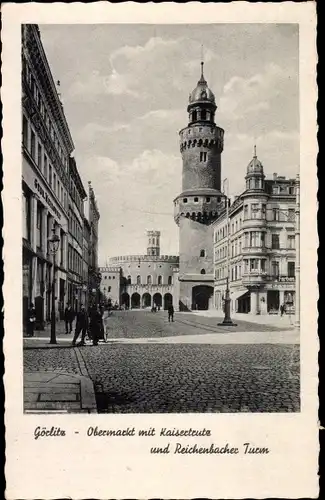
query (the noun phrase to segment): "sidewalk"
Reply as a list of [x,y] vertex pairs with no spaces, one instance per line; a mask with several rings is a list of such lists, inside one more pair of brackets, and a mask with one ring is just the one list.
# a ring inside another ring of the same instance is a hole
[[97,413],[97,408],[92,381],[88,378],[84,376],[53,372],[36,371],[34,372],[24,372],[24,409],[25,413]]
[[[290,328],[294,329],[294,316],[289,315],[285,315],[281,317],[281,315],[258,315],[239,313],[231,313],[231,317],[233,321],[240,321],[254,323],[261,325],[265,325],[272,326],[279,328]],[[191,314],[208,317],[214,317],[218,318],[222,320],[225,315],[219,310],[213,310],[193,311],[192,310]]]

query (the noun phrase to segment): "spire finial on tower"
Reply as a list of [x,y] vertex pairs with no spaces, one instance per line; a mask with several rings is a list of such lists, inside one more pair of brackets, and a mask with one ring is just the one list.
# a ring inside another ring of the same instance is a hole
[[256,151],[256,144],[254,144],[254,158],[258,157],[257,156]]
[[203,66],[204,68],[204,59],[203,44],[201,46],[201,79],[204,79]]

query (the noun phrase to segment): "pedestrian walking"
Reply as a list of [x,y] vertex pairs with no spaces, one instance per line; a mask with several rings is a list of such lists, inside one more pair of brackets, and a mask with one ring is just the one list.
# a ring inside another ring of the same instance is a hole
[[102,317],[101,313],[98,306],[94,305],[90,313],[90,325],[89,323],[92,341],[94,346],[97,346],[98,344],[99,339],[101,336],[103,328],[102,325],[103,324]]
[[168,308],[168,319],[169,323],[171,320],[173,323],[174,319],[174,310],[173,305],[169,305]]
[[282,317],[283,315],[283,313],[284,315],[286,311],[286,307],[285,304],[282,304],[280,307],[280,312]]
[[33,303],[31,303],[29,308],[27,312],[27,336],[29,337],[33,337],[34,335],[34,331],[36,319],[36,311]]
[[65,309],[64,316],[65,322],[66,334],[71,333],[73,328],[74,312],[70,304],[68,303],[66,308]]
[[81,332],[81,340],[78,345],[85,345],[85,339],[87,331],[88,325],[88,315],[84,306],[82,304],[79,312],[77,313],[76,318],[76,324],[74,337],[72,343],[73,347],[75,345],[78,338]]

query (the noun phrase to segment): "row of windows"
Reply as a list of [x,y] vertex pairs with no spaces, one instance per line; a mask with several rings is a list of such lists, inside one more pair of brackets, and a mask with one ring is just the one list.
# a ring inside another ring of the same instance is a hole
[[[163,285],[163,276],[158,276],[157,281],[157,283],[154,283],[151,275],[148,275],[146,279],[146,284],[149,285]],[[138,275],[137,277],[136,275],[136,280],[135,284],[137,285],[141,285],[142,284],[140,275]],[[131,275],[127,276],[127,284],[129,285],[133,284]],[[168,276],[167,283],[168,285],[172,285],[172,276]]]
[[[229,279],[232,281],[242,278],[242,270],[244,274],[247,274],[257,272],[266,273],[266,259],[244,259],[243,263],[243,267],[239,264],[234,265],[229,269],[230,273]],[[272,277],[278,277],[280,274],[280,265],[279,261],[271,261],[270,266],[270,273]],[[223,266],[216,269],[215,274],[215,279],[225,279],[227,276],[227,267]],[[295,277],[295,262],[291,261],[292,262],[287,262],[287,277]]]
[[68,264],[69,270],[81,276],[82,276],[83,272],[83,260],[80,254],[70,245],[69,244],[68,251]]
[[[183,203],[187,203],[192,201],[192,198],[188,198],[186,197],[182,199]],[[206,196],[204,201],[207,203],[210,203],[211,201],[211,197],[208,196],[207,198]],[[199,197],[194,197],[193,199],[194,203],[198,203],[199,201]],[[221,198],[219,196],[217,199],[217,202],[220,202]]]
[[67,210],[67,194],[63,185],[60,181],[55,169],[50,162],[43,145],[38,139],[34,130],[25,116],[23,115],[22,133],[23,135],[22,140],[25,147],[28,151],[46,181],[58,199],[61,205]]
[[68,172],[68,159],[64,152],[59,140],[58,136],[55,130],[54,123],[51,118],[47,108],[45,102],[42,97],[36,81],[30,69],[25,57],[23,57],[22,64],[23,64],[22,71],[25,78],[30,89],[34,99],[43,119],[47,129],[48,129],[51,138],[61,160],[66,172]]
[[283,210],[281,210],[277,207],[274,207],[267,210],[266,204],[251,203],[253,204],[244,204],[244,220],[255,219],[272,221],[293,222],[295,221],[295,209],[291,208]]
[[83,229],[78,220],[76,216],[72,210],[69,211],[68,225],[68,229],[70,233],[74,236],[80,245],[81,246],[83,246]]
[[72,176],[70,179],[70,192],[71,196],[77,207],[80,213],[83,215],[83,202],[77,189],[73,181]]
[[[265,232],[254,231],[244,232],[244,247],[249,248],[260,248],[265,247],[266,243],[266,237]],[[230,249],[230,254],[232,258],[242,253],[242,237],[239,237],[232,242]],[[279,249],[283,249],[280,244],[280,234],[272,234],[271,248],[276,250]],[[215,255],[215,260],[217,261],[222,259],[226,257],[227,253],[227,247],[226,245],[216,250]],[[285,249],[295,249],[295,235],[287,235],[287,243]]]
[[115,279],[115,278],[114,274],[113,276],[109,276],[105,275],[104,278],[105,279]]

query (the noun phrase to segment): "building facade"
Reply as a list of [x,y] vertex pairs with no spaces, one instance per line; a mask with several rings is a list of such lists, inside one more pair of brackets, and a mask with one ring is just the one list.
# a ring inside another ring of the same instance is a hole
[[78,311],[84,295],[84,281],[83,277],[84,269],[84,201],[87,195],[79,175],[75,159],[70,156],[69,163],[69,218],[68,253],[68,301],[71,305],[74,311]]
[[[148,242],[146,255],[137,255],[119,256],[109,259],[109,267],[105,268],[101,268],[102,279],[101,288],[111,286],[110,293],[113,302],[118,292],[119,296],[118,304],[127,309],[150,308],[154,305],[160,308],[167,309],[168,305],[177,303],[174,285],[177,280],[177,276],[179,259],[178,256],[160,255],[160,231],[147,231]],[[119,285],[119,289],[113,288],[114,274],[120,276]],[[113,298],[113,291],[115,295]]]
[[180,149],[183,161],[182,182],[182,192],[174,201],[175,222],[179,225],[179,263],[178,286],[176,293],[178,297],[177,304],[180,310],[187,310],[213,308],[214,267],[213,256],[213,235],[212,224],[218,217],[224,206],[225,201],[221,191],[221,155],[223,148],[224,130],[215,124],[215,114],[217,107],[215,103],[215,96],[209,88],[203,74],[203,62],[202,67],[201,77],[196,87],[189,96],[189,103],[187,108],[189,120],[188,126],[180,131]]
[[101,278],[98,263],[98,245],[99,223],[100,215],[94,191],[89,180],[88,185],[88,199],[86,216],[89,224],[90,232],[90,238],[88,247],[89,249],[88,288],[89,293],[88,300],[89,303],[98,303],[100,299],[100,286]]
[[214,292],[215,308],[221,311],[223,307],[226,288],[226,280],[229,275],[229,283],[232,312],[257,314],[278,313],[281,305],[285,304],[287,313],[295,313],[295,263],[296,259],[295,240],[295,218],[296,196],[295,180],[274,174],[272,180],[265,179],[262,163],[258,159],[255,151],[254,156],[247,168],[246,181],[246,189],[229,208],[228,220],[226,209],[214,223],[214,269],[215,275]]
[[[23,313],[25,321],[27,309],[32,301],[35,305],[37,318],[36,327],[43,328],[45,322],[50,319],[52,284],[53,278],[55,283],[56,313],[60,314],[66,302],[67,273],[68,217],[69,193],[69,158],[74,146],[64,112],[41,41],[38,25],[22,25],[22,200],[23,238],[22,242],[23,296]],[[53,274],[53,255],[49,254],[48,241],[54,231],[60,237],[60,243],[56,258],[56,265]]]
[[90,239],[90,225],[88,219],[84,214],[83,223],[83,265],[82,282],[83,282],[82,289],[81,302],[88,310],[89,304],[89,272],[90,250],[90,245],[89,247]]
[[107,266],[105,267],[100,267],[99,269],[101,277],[100,288],[101,295],[101,299],[105,304],[113,306],[120,306],[122,280],[121,272],[121,268],[117,267],[111,267]]

